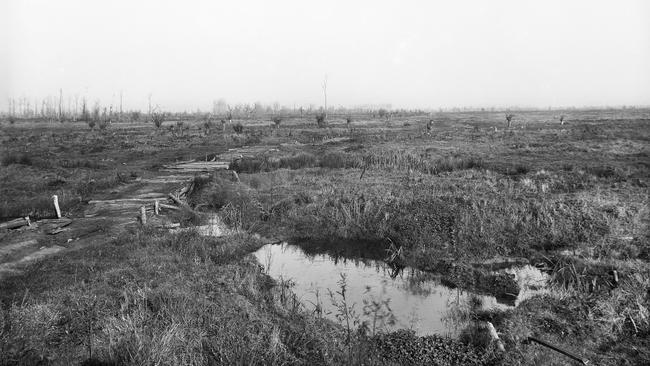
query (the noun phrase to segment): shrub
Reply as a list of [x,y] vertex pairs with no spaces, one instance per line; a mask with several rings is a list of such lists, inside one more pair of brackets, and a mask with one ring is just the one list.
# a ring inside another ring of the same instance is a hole
[[235,123],[237,124],[233,124],[232,127],[235,133],[240,134],[243,132],[243,125],[240,123]]
[[11,125],[15,124],[15,123],[17,119],[15,116],[11,115],[8,117],[8,121]]
[[210,133],[210,131],[214,128],[214,124],[212,120],[210,119],[209,119],[204,122],[203,126],[206,135]]
[[274,116],[272,119],[272,120],[276,127],[277,128],[279,127],[282,121],[282,118],[278,116]]
[[507,169],[506,174],[511,176],[524,175],[526,174],[530,171],[530,167],[526,165],[521,164],[517,164],[517,165]]
[[105,112],[104,113],[104,114],[100,120],[98,126],[100,130],[104,130],[110,125],[112,121],[110,115]]
[[326,119],[326,114],[324,113],[320,113],[316,115],[316,121],[319,128],[323,128],[327,126]]
[[176,129],[178,134],[182,135],[183,133],[184,126],[184,122],[181,120],[180,120],[176,122]]
[[164,112],[159,112],[156,111],[152,112],[150,117],[156,128],[159,130],[162,125],[164,121],[165,116]]

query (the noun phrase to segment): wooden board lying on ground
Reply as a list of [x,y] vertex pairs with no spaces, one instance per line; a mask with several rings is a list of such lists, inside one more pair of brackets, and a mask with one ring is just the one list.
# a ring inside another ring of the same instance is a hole
[[179,164],[170,165],[166,165],[162,171],[177,172],[208,172],[213,170],[217,170],[228,169],[229,165],[229,162],[219,161],[211,162],[195,162]]
[[28,218],[19,218],[6,222],[0,223],[0,230],[17,228],[31,224]]

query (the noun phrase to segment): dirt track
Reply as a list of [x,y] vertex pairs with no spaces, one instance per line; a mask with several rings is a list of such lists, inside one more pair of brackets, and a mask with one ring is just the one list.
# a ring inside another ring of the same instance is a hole
[[[91,243],[110,241],[130,226],[140,225],[139,214],[141,206],[145,205],[150,224],[161,225],[172,223],[164,215],[154,216],[154,202],[167,203],[169,193],[186,185],[198,174],[204,174],[216,170],[228,168],[228,162],[220,161],[211,162],[182,162],[169,165],[145,178],[140,178],[128,183],[123,184],[110,191],[99,194],[88,201],[79,217],[68,217],[73,221],[66,226],[46,220],[34,222],[30,225],[0,233],[0,280],[9,275],[19,274],[23,268],[33,262],[58,253],[81,248]],[[57,228],[56,234],[48,234]],[[229,151],[227,155],[232,155],[233,151]]]

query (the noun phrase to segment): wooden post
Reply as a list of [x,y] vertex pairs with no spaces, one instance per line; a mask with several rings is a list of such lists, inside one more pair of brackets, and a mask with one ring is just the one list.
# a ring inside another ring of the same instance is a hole
[[154,213],[157,217],[159,214],[159,208],[160,210],[159,201],[157,200],[155,200],[154,205]]
[[143,204],[140,208],[140,213],[141,223],[142,225],[146,225],[146,219],[147,221],[146,214],[146,208]]
[[612,273],[613,274],[614,286],[617,287],[619,283],[619,279],[618,275],[617,270],[613,270]]
[[52,197],[54,206],[56,211],[57,218],[59,218],[60,219],[62,217],[58,201],[58,197],[57,195],[53,195]]

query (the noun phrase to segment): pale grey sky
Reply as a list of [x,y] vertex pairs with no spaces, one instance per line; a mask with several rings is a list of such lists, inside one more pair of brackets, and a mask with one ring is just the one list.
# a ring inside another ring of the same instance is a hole
[[155,103],[166,109],[183,110],[208,109],[214,99],[223,97],[231,103],[260,101],[267,103],[322,105],[322,78],[328,74],[328,105],[391,104],[395,107],[518,106],[650,105],[650,2],[639,0],[524,1],[520,0],[412,1],[176,1],[0,0],[0,44],[7,44],[0,49],[0,98],[57,96],[60,87],[66,96],[77,95],[116,104],[123,89],[126,108],[144,108],[150,92]]

